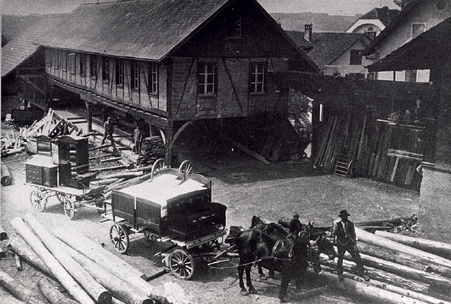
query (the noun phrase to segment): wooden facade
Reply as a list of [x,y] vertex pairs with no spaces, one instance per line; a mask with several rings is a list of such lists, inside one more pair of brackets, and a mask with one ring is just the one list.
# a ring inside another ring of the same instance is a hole
[[[52,85],[57,85],[77,94],[85,101],[90,116],[95,106],[110,107],[145,121],[148,125],[157,127],[164,137],[168,154],[176,138],[174,134],[174,122],[178,121],[187,124],[195,120],[254,116],[264,113],[282,113],[286,108],[288,91],[283,92],[271,81],[270,73],[287,71],[291,67],[307,72],[318,72],[317,68],[255,0],[238,1],[234,0],[220,1],[203,0],[198,2],[174,1],[129,1],[88,5],[82,5],[69,15],[68,22],[56,26],[46,35],[36,41],[45,48],[47,78]],[[123,36],[123,32],[131,32],[130,23],[135,23],[137,27],[146,25],[152,13],[157,14],[159,9],[165,18],[153,20],[146,32],[151,32],[148,41],[142,32],[136,37]],[[123,9],[128,9],[129,19],[122,24],[109,24],[103,17],[99,22],[98,15],[110,13],[113,20]],[[121,36],[115,41],[103,37],[102,29],[114,27]],[[161,45],[155,46],[159,29],[165,26],[172,29],[172,33],[161,31],[172,44],[162,40]],[[94,26],[91,30],[98,33],[97,37],[86,33],[87,39],[81,30],[90,31],[88,24]],[[185,16],[180,15],[180,6],[184,7]],[[75,33],[73,38],[67,35],[69,29]],[[147,8],[150,16],[141,13]],[[83,42],[76,40],[78,32]],[[169,26],[172,18],[175,25]],[[170,10],[178,11],[174,16]]]

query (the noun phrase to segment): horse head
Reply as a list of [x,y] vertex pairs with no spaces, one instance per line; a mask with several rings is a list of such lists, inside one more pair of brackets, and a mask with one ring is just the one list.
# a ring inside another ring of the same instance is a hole
[[260,229],[265,226],[265,223],[260,218],[260,217],[254,215],[252,218],[251,223],[251,227],[250,225],[249,229]]

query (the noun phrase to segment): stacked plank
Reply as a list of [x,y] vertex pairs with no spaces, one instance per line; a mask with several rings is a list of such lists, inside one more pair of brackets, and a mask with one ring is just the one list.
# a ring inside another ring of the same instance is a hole
[[[451,258],[451,244],[426,240],[420,238],[408,237],[388,232],[377,230],[375,234],[366,231],[360,228],[356,228],[359,250],[367,275],[372,279],[368,282],[363,282],[362,278],[358,277],[358,272],[350,255],[346,254],[343,266],[345,273],[345,280],[340,283],[335,275],[330,275],[336,271],[336,263],[322,258],[325,279],[331,282],[336,288],[343,289],[362,295],[390,303],[427,303],[436,304],[440,303],[447,304],[451,303],[449,292],[451,285],[451,260],[443,257]],[[430,252],[440,252],[442,257]]]
[[327,171],[334,171],[337,157],[347,158],[354,161],[358,168],[357,176],[363,176],[404,187],[418,190],[421,182],[421,174],[418,169],[423,158],[421,138],[425,127],[417,126],[401,125],[388,121],[376,119],[374,112],[368,111],[363,115],[357,111],[350,110],[346,113],[334,115],[329,120],[326,131],[323,135],[314,165],[315,168],[321,168]]
[[[15,218],[10,222],[19,235],[11,237],[8,247],[33,265],[57,280],[74,300],[68,298],[61,294],[57,294],[54,289],[48,287],[45,281],[40,281],[39,288],[47,299],[52,303],[80,303],[84,304],[95,303],[103,304],[118,303],[136,304],[167,303],[167,299],[153,293],[153,287],[141,278],[142,274],[134,268],[95,243],[80,235],[74,236],[74,231],[58,231],[58,238],[49,232],[30,214],[26,214],[23,218]],[[73,241],[77,244],[75,249]]]

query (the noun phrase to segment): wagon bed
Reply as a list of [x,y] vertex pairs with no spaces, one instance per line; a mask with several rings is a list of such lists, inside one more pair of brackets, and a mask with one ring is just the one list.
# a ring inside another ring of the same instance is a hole
[[156,255],[165,254],[170,250],[175,248],[174,252],[167,254],[165,261],[175,276],[185,279],[191,278],[194,272],[195,262],[193,256],[204,257],[207,262],[210,251],[218,249],[226,232],[225,228],[226,220],[225,214],[226,206],[211,201],[211,182],[200,174],[185,174],[173,169],[166,168],[151,180],[119,190],[114,190],[112,196],[112,219],[114,223],[110,229],[110,238],[117,252],[126,253],[129,248],[129,234],[142,233],[149,239],[154,241],[171,243],[173,245]]

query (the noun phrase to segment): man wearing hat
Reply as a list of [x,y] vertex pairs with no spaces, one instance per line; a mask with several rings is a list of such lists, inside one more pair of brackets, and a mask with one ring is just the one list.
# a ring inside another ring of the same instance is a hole
[[338,250],[338,258],[337,267],[338,277],[341,282],[343,279],[343,260],[344,254],[348,251],[357,265],[360,275],[365,281],[369,281],[369,277],[365,275],[364,268],[358,249],[354,224],[348,220],[348,216],[350,216],[346,210],[341,210],[339,216],[342,219],[334,222],[332,234],[333,237],[336,237],[336,243]]
[[291,234],[297,236],[302,230],[302,225],[299,219],[299,214],[297,213],[295,213],[290,221],[289,226],[289,230]]

